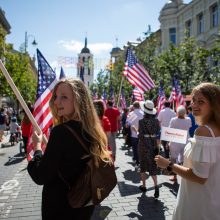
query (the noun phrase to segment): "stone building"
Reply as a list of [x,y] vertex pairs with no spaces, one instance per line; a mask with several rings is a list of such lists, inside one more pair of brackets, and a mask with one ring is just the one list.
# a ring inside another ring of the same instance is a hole
[[186,35],[190,37],[194,37],[201,45],[208,49],[212,46],[217,36],[220,26],[219,14],[220,4],[220,0],[192,0],[189,4],[184,4],[182,0],[169,0],[164,6],[161,10],[159,18],[160,23],[161,35],[161,41],[162,43],[161,48],[162,50],[167,48],[171,42],[176,45],[177,45],[183,40]]
[[81,78],[81,80],[83,80],[85,84],[85,85],[89,87],[93,82],[94,78],[94,71],[93,58],[93,54],[91,54],[89,49],[87,46],[87,38],[85,38],[85,43],[84,48],[82,48],[81,52],[78,56],[77,74],[77,77]]
[[[0,26],[8,33],[6,34],[10,34],[11,27],[5,16],[5,12],[0,8]],[[6,106],[7,98],[8,97],[2,97],[2,94],[0,94],[0,107],[4,106],[5,104]],[[3,61],[4,59],[4,57],[0,57]],[[4,85],[1,85],[1,81],[0,84],[0,86],[2,86]]]
[[7,33],[8,34],[10,34],[10,31],[11,27],[5,16],[5,12],[0,8],[0,24]]

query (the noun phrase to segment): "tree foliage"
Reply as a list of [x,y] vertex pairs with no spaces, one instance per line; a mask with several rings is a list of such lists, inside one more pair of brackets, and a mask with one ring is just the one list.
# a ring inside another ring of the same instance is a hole
[[[172,89],[173,78],[175,77],[179,79],[181,87],[182,93],[186,95],[191,93],[192,88],[202,82],[213,82],[220,85],[220,34],[212,48],[208,49],[202,46],[193,38],[186,37],[182,43],[178,47],[172,44],[170,44],[169,48],[160,52],[158,48],[160,48],[160,40],[156,35],[152,35],[137,46],[132,46],[138,59],[148,72],[155,83],[156,87],[150,91],[145,93],[145,98],[155,100],[158,96],[158,90],[160,82],[163,84],[166,96],[169,97]],[[114,69],[105,80],[105,88],[109,88],[112,84],[115,92],[118,96],[123,69],[125,57],[124,53],[116,60]],[[132,89],[125,78],[122,85],[124,89],[127,101],[130,101]],[[93,84],[97,86],[102,79],[97,78],[97,83]]]
[[[32,68],[30,64],[31,61],[29,56],[27,53],[23,53],[14,50],[12,45],[11,44],[7,44],[5,41],[6,32],[1,28],[0,29],[0,55],[3,62],[7,70],[24,99],[25,101],[29,101],[29,100],[33,102],[35,100],[36,92],[36,77],[33,72]],[[14,93],[7,82],[4,76],[0,70],[0,97],[4,96],[9,97],[12,99],[16,100],[15,94]]]

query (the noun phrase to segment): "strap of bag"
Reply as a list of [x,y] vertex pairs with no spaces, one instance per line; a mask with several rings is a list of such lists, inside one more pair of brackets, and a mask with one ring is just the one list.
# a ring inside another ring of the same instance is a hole
[[[66,124],[63,124],[73,135],[83,147],[86,151],[87,152],[90,154],[88,149],[86,147],[84,142],[83,141],[76,132],[72,129]],[[60,171],[58,169],[58,174],[59,176],[68,187],[70,190],[70,185],[64,178]]]
[[86,152],[90,154],[90,153],[85,144],[83,141],[75,131],[66,124],[63,124],[73,135],[83,147],[86,151]]

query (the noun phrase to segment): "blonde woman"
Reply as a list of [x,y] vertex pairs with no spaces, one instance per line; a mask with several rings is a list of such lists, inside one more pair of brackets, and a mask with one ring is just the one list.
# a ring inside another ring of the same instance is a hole
[[[85,168],[88,159],[82,159],[85,154],[88,154],[83,147],[66,127],[66,125],[75,131],[83,140],[88,147],[88,149],[97,161],[101,159],[110,160],[110,153],[106,150],[107,143],[107,139],[100,123],[88,91],[82,81],[78,79],[65,79],[58,82],[53,91],[52,97],[50,101],[50,106],[54,120],[54,127],[51,132],[50,137],[44,154],[41,149],[42,134],[35,133],[32,137],[35,148],[34,158],[28,163],[28,171],[34,182],[40,185],[43,185],[42,202],[42,220],[49,219],[90,219],[94,209],[93,205],[86,206],[78,209],[73,209],[68,203],[67,197],[68,187],[63,180],[64,179],[71,185],[75,182]],[[60,179],[59,171],[63,175]]]
[[220,147],[220,88],[212,83],[202,83],[193,89],[192,94],[192,101],[191,103],[193,115],[195,116],[196,121],[199,126],[195,132],[194,138],[186,145],[184,152],[184,162],[183,166],[173,163],[166,159],[158,155],[155,158],[157,165],[162,168],[166,168],[170,171],[172,171],[182,177],[177,199],[177,203],[175,211],[174,210],[173,220],[215,220],[219,219],[220,213],[220,201],[219,203],[220,194]]

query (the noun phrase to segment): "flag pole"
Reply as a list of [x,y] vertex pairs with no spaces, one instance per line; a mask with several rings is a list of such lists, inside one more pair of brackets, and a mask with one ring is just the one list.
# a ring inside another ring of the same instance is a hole
[[[11,88],[19,101],[21,105],[28,117],[34,127],[37,131],[38,133],[42,133],[41,129],[37,123],[31,112],[28,107],[20,93],[13,81],[4,65],[2,62],[1,58],[0,61],[0,68],[2,71],[2,72]],[[45,135],[43,135],[43,140],[44,144],[47,144],[48,141]]]
[[116,107],[117,106],[118,109],[120,99],[122,86],[123,80],[124,79],[123,74],[121,80],[120,84],[119,93],[117,103]]

